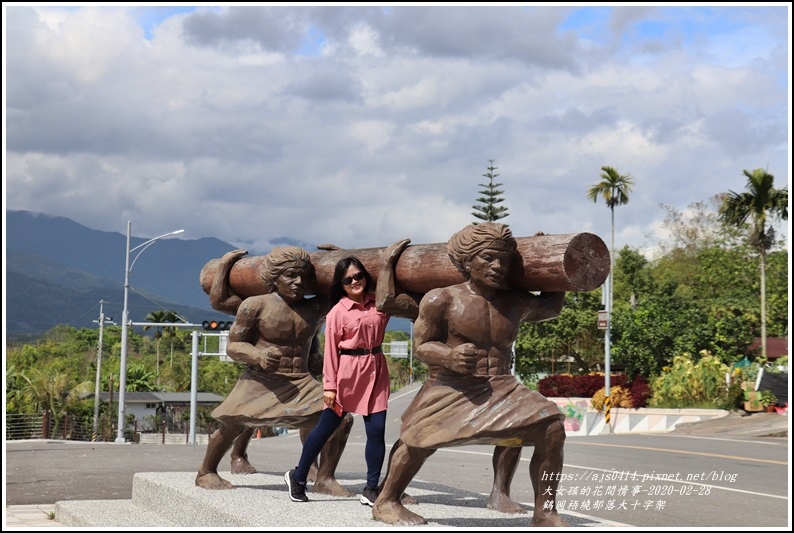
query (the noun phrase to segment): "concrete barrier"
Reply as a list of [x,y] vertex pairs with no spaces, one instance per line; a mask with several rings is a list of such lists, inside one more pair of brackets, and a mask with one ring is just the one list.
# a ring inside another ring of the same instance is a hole
[[615,407],[611,407],[611,418],[609,431],[605,427],[605,413],[590,407],[590,398],[564,398],[554,397],[549,399],[555,403],[566,416],[565,424],[566,434],[570,436],[585,436],[606,433],[658,432],[660,433],[672,431],[680,423],[695,422],[723,417],[728,415],[729,411],[717,409],[671,409],[639,408],[635,409]]

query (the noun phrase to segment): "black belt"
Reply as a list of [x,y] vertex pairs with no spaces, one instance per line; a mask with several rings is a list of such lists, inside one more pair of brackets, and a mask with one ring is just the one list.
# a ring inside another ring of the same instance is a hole
[[340,354],[345,355],[349,355],[360,356],[381,353],[382,350],[381,345],[379,345],[371,349],[366,348],[354,349],[340,349]]

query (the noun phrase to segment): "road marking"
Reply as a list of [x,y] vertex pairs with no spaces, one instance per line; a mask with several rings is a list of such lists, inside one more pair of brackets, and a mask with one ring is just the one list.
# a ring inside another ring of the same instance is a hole
[[686,451],[673,449],[658,448],[639,446],[595,443],[590,443],[571,441],[566,441],[565,446],[574,444],[590,446],[596,446],[622,448],[645,450],[681,454],[697,455],[711,457],[748,461],[782,465],[788,465],[787,461],[783,462],[774,460],[767,460],[743,457],[701,452]]
[[[763,440],[749,440],[734,438],[724,438],[689,435],[669,434],[662,434],[636,433],[643,435],[648,435],[665,437],[682,438],[698,439],[719,441],[738,442],[748,443],[756,445],[764,445],[781,446],[785,444],[787,447],[787,438],[781,437],[764,437]],[[779,441],[770,440],[768,439],[779,439]]]

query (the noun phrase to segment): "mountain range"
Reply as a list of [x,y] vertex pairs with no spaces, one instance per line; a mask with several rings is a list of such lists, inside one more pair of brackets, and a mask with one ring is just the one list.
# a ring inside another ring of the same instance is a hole
[[[27,211],[6,211],[4,267],[5,279],[4,304],[4,330],[8,339],[36,337],[60,324],[90,328],[97,327],[101,306],[104,315],[120,323],[123,309],[126,244],[126,234],[90,229],[68,218]],[[153,311],[174,311],[189,323],[200,323],[206,320],[230,320],[229,316],[213,310],[209,304],[209,298],[200,285],[200,272],[207,262],[235,249],[233,245],[212,237],[193,239],[164,238],[147,248],[138,262],[136,252],[131,253],[130,262],[135,261],[130,271],[128,301],[129,318],[133,322],[145,322],[146,315]],[[279,244],[300,246],[310,251],[315,248],[295,240],[281,237]],[[395,318],[390,329],[409,330],[410,322]],[[130,237],[130,250],[150,239]],[[261,253],[249,251],[253,256]]]
[[[97,327],[101,300],[104,315],[120,323],[123,308],[126,249],[126,234],[94,230],[81,225],[67,218],[26,211],[6,211],[4,262],[6,271],[5,310],[5,330],[8,337],[40,335],[60,323],[77,327]],[[199,281],[200,271],[209,260],[220,257],[235,246],[214,238],[202,238],[195,240],[169,238],[156,241],[131,268],[128,306],[130,321],[144,323],[147,313],[159,310],[174,311],[190,323],[229,317],[212,309]],[[131,236],[130,249],[149,240]],[[130,261],[134,260],[137,252],[132,252]]]

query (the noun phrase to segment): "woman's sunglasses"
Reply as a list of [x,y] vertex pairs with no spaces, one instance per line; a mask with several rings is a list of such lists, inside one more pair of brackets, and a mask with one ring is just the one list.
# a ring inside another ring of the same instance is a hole
[[346,286],[352,284],[354,280],[355,281],[361,281],[365,277],[363,272],[359,272],[351,276],[346,277],[341,280],[342,285]]

